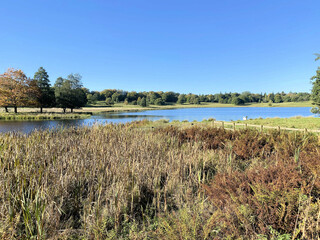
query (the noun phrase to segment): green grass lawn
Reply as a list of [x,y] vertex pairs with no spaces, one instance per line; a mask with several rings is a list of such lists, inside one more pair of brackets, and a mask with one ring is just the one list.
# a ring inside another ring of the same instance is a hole
[[[256,125],[256,127],[248,126],[251,128],[258,129],[259,131],[261,125],[266,126],[278,127],[279,126],[282,128],[289,128],[304,129],[306,128],[310,130],[320,130],[320,118],[314,117],[301,117],[297,117],[287,118],[273,118],[259,119],[255,119],[244,121],[233,121],[236,123],[245,123],[249,124]],[[181,128],[187,128],[192,126],[205,127],[212,127],[214,122],[214,127],[222,127],[222,121],[213,121],[209,119],[200,122],[194,121],[192,122],[175,120],[170,122],[164,119],[160,120],[152,121],[144,120],[143,128],[156,128],[170,126],[175,126]],[[224,128],[229,129],[233,128],[232,122],[224,122]],[[242,129],[246,127],[243,125],[236,125],[236,129]]]
[[243,121],[237,121],[237,123],[243,123],[259,125],[274,126],[303,129],[305,128],[310,129],[320,129],[320,118],[316,117],[301,117],[297,116],[299,117],[285,118],[273,118],[259,119],[255,119]]

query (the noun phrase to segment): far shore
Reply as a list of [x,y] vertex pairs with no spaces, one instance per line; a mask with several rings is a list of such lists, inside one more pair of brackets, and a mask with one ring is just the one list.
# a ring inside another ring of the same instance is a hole
[[[143,107],[136,105],[126,105],[122,103],[118,103],[111,106],[107,106],[102,103],[94,105],[89,105],[80,109],[74,109],[73,113],[81,113],[86,112],[95,114],[101,112],[134,112],[150,110],[176,109],[183,108],[214,108],[233,107],[294,107],[313,107],[311,101],[307,101],[305,102],[294,102],[278,103],[274,103],[270,106],[269,103],[256,103],[241,105],[228,104],[214,103],[210,103],[204,102],[199,105],[191,104],[174,104],[158,106],[156,105],[151,105],[147,107]],[[22,107],[17,109],[19,113],[39,113],[39,108],[26,108]],[[60,108],[44,108],[43,111],[45,113],[61,113],[64,111]],[[0,108],[0,112],[4,113],[4,108]],[[12,113],[14,109],[9,108],[10,113]],[[67,112],[70,112],[70,109],[67,109]]]

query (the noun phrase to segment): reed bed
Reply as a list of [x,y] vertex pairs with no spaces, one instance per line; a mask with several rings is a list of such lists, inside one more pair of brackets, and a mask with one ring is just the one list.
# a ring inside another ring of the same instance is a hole
[[154,129],[144,128],[145,121],[125,124],[94,125],[89,127],[36,131],[28,135],[13,133],[0,134],[0,239],[272,239],[283,239],[290,238],[311,239],[319,235],[320,202],[318,198],[320,191],[319,173],[320,149],[317,136],[275,132],[261,133],[252,130],[230,131],[216,128],[192,127],[187,128],[165,127]]
[[90,115],[84,114],[73,114],[67,113],[69,114],[57,113],[51,114],[47,113],[43,114],[31,113],[16,113],[18,114],[10,113],[0,113],[0,120],[10,121],[13,120],[21,120],[19,121],[26,120],[48,120],[67,119],[79,119],[86,118],[90,117]]

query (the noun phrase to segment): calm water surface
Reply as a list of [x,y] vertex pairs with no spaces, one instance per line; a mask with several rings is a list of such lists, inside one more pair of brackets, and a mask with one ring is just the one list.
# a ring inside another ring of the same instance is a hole
[[249,118],[260,118],[258,117],[266,118],[279,117],[283,118],[297,116],[311,116],[310,107],[240,107],[236,108],[229,107],[225,108],[190,108],[166,110],[152,110],[140,112],[132,112],[114,113],[95,115],[88,119],[72,120],[61,120],[39,121],[0,121],[0,132],[5,132],[16,131],[24,133],[29,133],[36,129],[57,128],[61,127],[76,126],[89,125],[97,122],[102,123],[112,122],[117,123],[121,123],[145,119],[153,120],[166,119],[170,121],[175,120],[202,121],[203,119],[214,118],[217,120],[229,121],[234,120],[241,120],[245,116]]

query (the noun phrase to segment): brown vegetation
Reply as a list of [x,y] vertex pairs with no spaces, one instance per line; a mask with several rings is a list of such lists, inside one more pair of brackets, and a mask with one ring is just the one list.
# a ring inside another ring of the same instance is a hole
[[28,106],[35,106],[37,103],[36,99],[40,92],[35,81],[28,78],[26,76],[21,70],[9,69],[5,73],[0,75],[0,106],[5,108],[8,113],[7,107],[14,107],[15,114],[17,112],[17,107]]
[[273,132],[263,133],[251,130],[231,131],[215,128],[202,128],[196,127],[181,129],[174,127],[162,128],[154,130],[144,128],[144,121],[126,124],[95,125],[91,127],[73,128],[51,131],[41,131],[26,135],[10,133],[0,135],[0,238],[5,239],[29,239],[33,237],[40,239],[234,239],[285,239],[289,238],[314,239],[320,235],[319,223],[320,209],[319,195],[320,191],[319,173],[320,149],[318,138],[312,135]]

